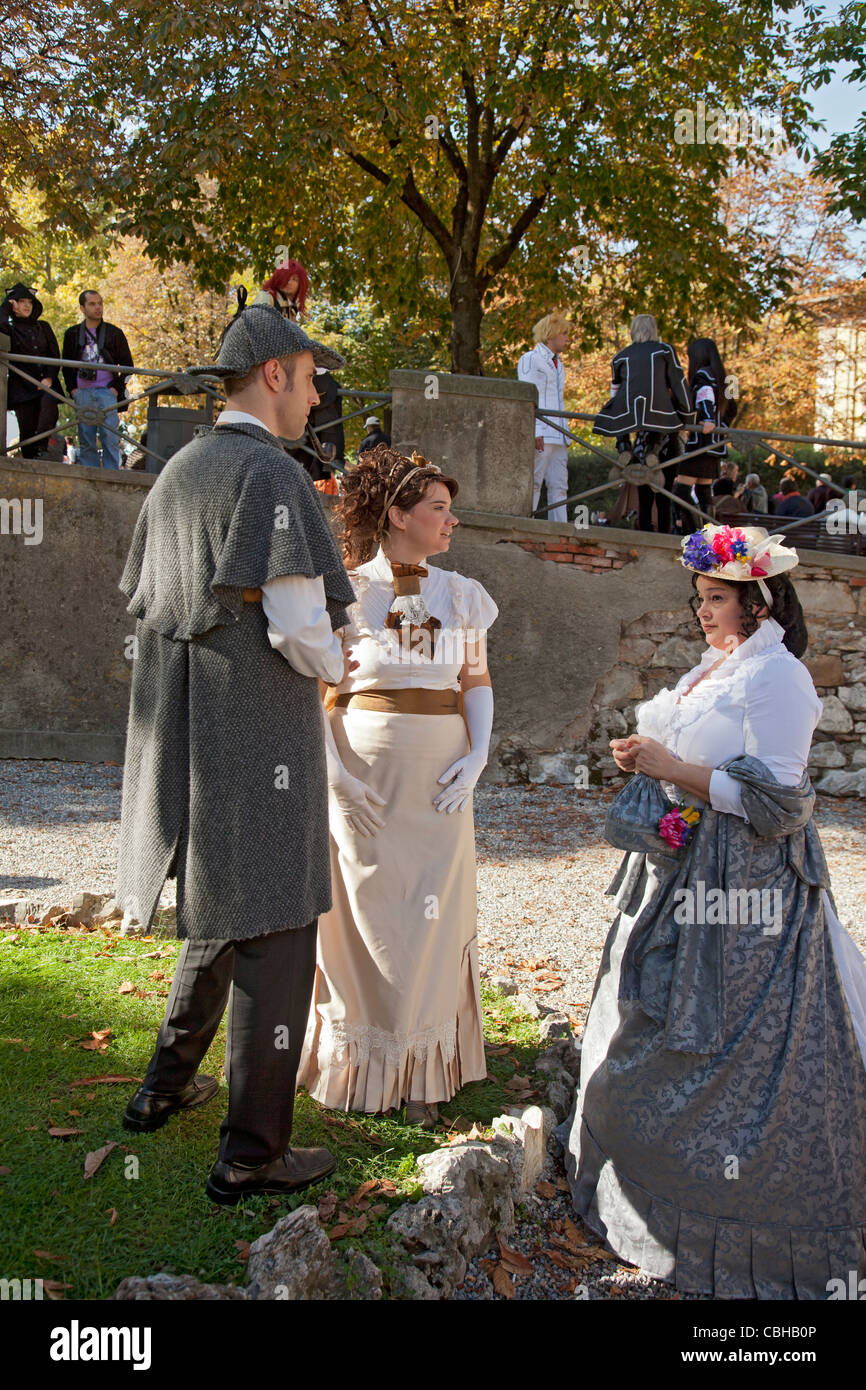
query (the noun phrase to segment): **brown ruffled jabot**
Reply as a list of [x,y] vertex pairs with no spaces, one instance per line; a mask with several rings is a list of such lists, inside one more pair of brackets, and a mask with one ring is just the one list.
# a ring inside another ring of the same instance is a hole
[[420,579],[427,576],[428,570],[423,566],[391,562],[395,591],[395,600],[386,616],[385,623],[386,628],[400,631],[402,644],[412,649],[419,645],[414,634],[426,631],[427,636],[423,641],[424,646],[428,644],[431,658],[435,649],[435,633],[442,625],[440,620],[429,614],[424,600],[421,596]]

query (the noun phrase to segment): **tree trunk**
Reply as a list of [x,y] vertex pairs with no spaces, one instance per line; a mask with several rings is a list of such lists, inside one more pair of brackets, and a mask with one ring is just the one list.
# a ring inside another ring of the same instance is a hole
[[451,342],[451,373],[483,376],[480,354],[480,339],[483,314],[481,289],[474,276],[458,274],[453,279],[450,299],[452,315]]

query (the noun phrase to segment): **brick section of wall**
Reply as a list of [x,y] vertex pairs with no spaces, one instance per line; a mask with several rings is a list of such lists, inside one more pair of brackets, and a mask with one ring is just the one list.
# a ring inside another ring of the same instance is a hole
[[544,540],[540,539],[509,538],[501,540],[499,544],[518,544],[525,550],[543,560],[576,565],[584,570],[595,573],[606,573],[638,561],[639,553],[634,547],[604,545],[587,540],[573,539]]

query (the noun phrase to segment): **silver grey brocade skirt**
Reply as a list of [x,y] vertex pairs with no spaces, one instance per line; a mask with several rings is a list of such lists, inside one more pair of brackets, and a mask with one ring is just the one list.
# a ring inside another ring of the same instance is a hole
[[606,941],[583,1042],[581,1083],[574,1121],[567,1139],[566,1164],[577,1213],[624,1259],[686,1291],[724,1298],[827,1300],[834,1280],[866,1277],[866,1072],[836,964],[819,888],[807,885],[789,868],[780,877],[783,911],[779,934],[766,933],[762,921],[682,929],[724,932],[724,1045],[714,1056],[667,1049],[664,1030],[635,1000],[619,998],[622,956],[631,934],[659,894],[661,870],[642,855],[631,855],[625,876],[640,870]]

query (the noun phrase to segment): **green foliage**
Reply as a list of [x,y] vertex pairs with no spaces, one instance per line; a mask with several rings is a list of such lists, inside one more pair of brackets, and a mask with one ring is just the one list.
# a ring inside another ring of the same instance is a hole
[[[363,292],[401,323],[449,324],[453,369],[479,371],[483,312],[495,314],[482,343],[489,364],[521,328],[558,300],[571,305],[587,343],[600,329],[584,302],[585,275],[608,276],[615,285],[624,320],[652,300],[668,337],[704,306],[725,306],[734,321],[757,317],[786,286],[786,266],[747,227],[730,237],[720,215],[717,189],[733,154],[724,144],[680,144],[673,138],[676,115],[697,104],[775,113],[797,147],[809,127],[808,105],[785,71],[795,52],[786,19],[794,0],[645,1],[640,7],[527,0],[480,0],[468,8],[439,0],[378,0],[364,6],[309,0],[290,25],[284,9],[268,1],[190,0],[181,11],[160,12],[145,0],[120,0],[103,16],[105,40],[93,58],[90,95],[129,132],[123,157],[93,170],[99,192],[117,207],[122,227],[143,237],[158,260],[192,264],[203,284],[222,285],[240,263],[265,277],[282,245],[314,268],[316,285],[339,304]],[[761,163],[763,150],[742,143],[732,152],[738,161]],[[571,254],[585,245],[588,270]]]
[[[363,1232],[338,1244],[363,1249],[389,1276],[394,1244],[384,1225],[396,1205],[420,1195],[415,1173],[416,1156],[436,1148],[448,1137],[444,1129],[431,1133],[403,1125],[399,1116],[346,1115],[324,1110],[302,1092],[297,1098],[293,1139],[296,1144],[329,1146],[340,1161],[336,1173],[323,1183],[287,1199],[252,1197],[235,1209],[213,1207],[203,1192],[227,1102],[225,1083],[208,1107],[180,1114],[154,1134],[129,1135],[119,1118],[135,1083],[71,1085],[79,1079],[111,1074],[141,1079],[153,1046],[168,984],[180,943],[124,939],[109,931],[4,931],[0,961],[0,1098],[4,1121],[0,1152],[4,1197],[3,1233],[5,1277],[50,1278],[67,1283],[67,1299],[107,1298],[124,1277],[164,1271],[191,1274],[206,1282],[246,1282],[236,1243],[255,1240],[288,1211],[317,1200],[331,1187],[342,1201],[370,1178],[389,1178],[397,1190]],[[537,1026],[495,993],[485,993],[485,1030],[492,1042],[513,1038],[521,1071],[530,1070],[539,1049]],[[467,1086],[441,1113],[450,1120],[462,1115],[486,1126],[511,1098],[503,1086],[515,1069],[498,1056],[489,1062],[494,1079]],[[91,1179],[83,1179],[84,1155],[111,1141],[118,1145]],[[223,1029],[201,1065],[204,1072],[222,1077]],[[81,1041],[109,1027],[106,1053],[81,1048]],[[80,1130],[65,1140],[48,1135],[50,1125]],[[117,993],[123,982],[132,980],[148,997]]]
[[[841,64],[850,65],[844,79],[852,88],[852,108],[855,101],[854,87],[861,93],[866,82],[866,3],[862,0],[850,0],[833,19],[827,20],[813,7],[807,10],[810,21],[803,33],[803,54],[808,86],[818,88],[826,85]],[[835,135],[826,150],[816,155],[815,164],[817,174],[835,183],[837,192],[833,204],[835,209],[849,212],[858,221],[866,220],[866,115],[861,110],[853,130]],[[862,96],[857,104],[862,108]]]

